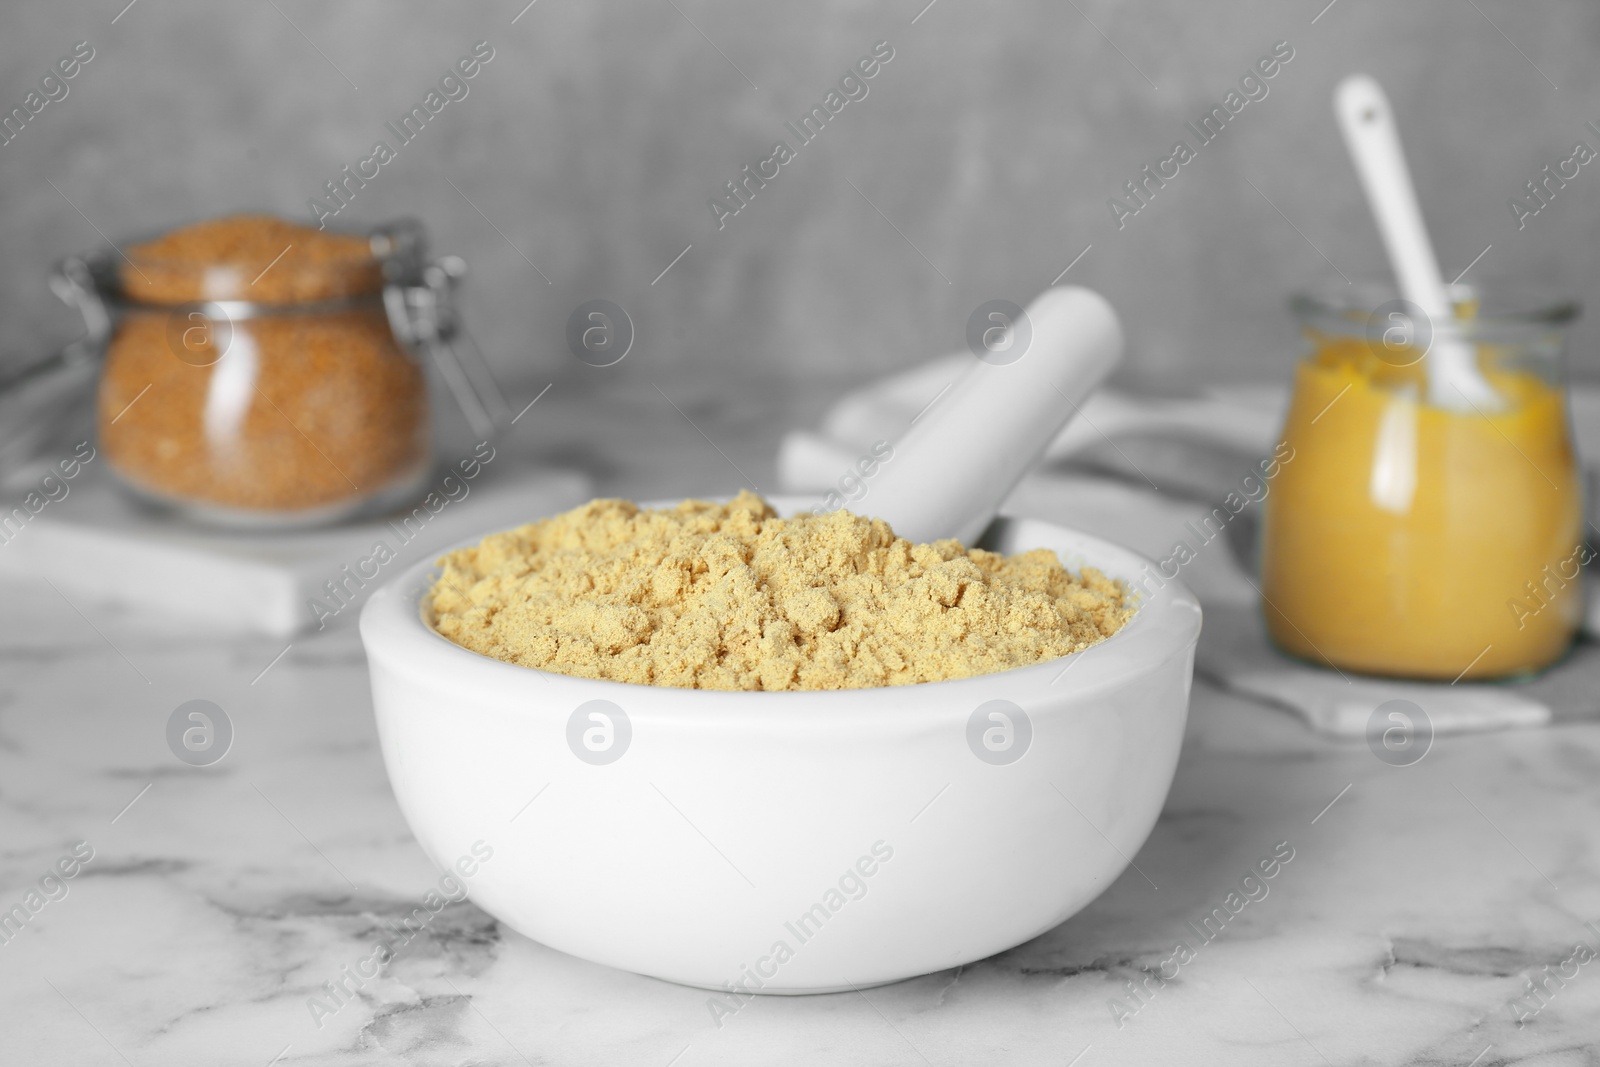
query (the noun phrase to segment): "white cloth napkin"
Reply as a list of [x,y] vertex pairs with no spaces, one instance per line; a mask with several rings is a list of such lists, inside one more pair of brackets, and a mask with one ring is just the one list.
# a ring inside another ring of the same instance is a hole
[[[1081,406],[1081,415],[1066,426],[1045,452],[1045,461],[1063,460],[1118,439],[1144,434],[1196,438],[1251,455],[1270,453],[1282,420],[1288,392],[1282,387],[1233,387],[1201,393],[1198,397],[1173,400],[1135,397],[1110,389],[1100,389]],[[792,431],[780,442],[778,476],[789,491],[826,490],[875,440],[900,438],[916,417],[946,391],[973,363],[969,353],[941,357],[865,386],[837,400],[815,432]]]
[[[1291,660],[1275,650],[1265,638],[1254,581],[1239,561],[1249,556],[1259,506],[1248,506],[1225,535],[1204,542],[1202,520],[1231,485],[1254,471],[1256,459],[1273,451],[1287,401],[1287,387],[1226,387],[1208,389],[1191,398],[1143,398],[1105,388],[1093,396],[1006,501],[1005,512],[1053,520],[1122,544],[1154,559],[1166,558],[1181,539],[1196,551],[1180,575],[1205,605],[1206,623],[1197,657],[1197,672],[1222,687],[1293,712],[1319,733],[1350,739],[1367,737],[1379,705],[1405,699],[1423,710],[1434,734],[1534,725],[1600,712],[1600,655],[1589,646],[1530,683],[1427,684],[1343,674]],[[838,400],[815,432],[792,431],[780,443],[778,477],[790,492],[826,492],[875,441],[900,439],[913,420],[960,376],[972,357],[961,354],[938,359],[869,385]],[[1572,403],[1579,454],[1600,459],[1600,389],[1574,389]],[[1591,601],[1591,632],[1599,614]]]

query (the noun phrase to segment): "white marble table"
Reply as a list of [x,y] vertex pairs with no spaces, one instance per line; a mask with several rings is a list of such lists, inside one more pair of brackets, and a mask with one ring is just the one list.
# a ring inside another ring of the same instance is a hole
[[[1041,938],[990,960],[864,993],[758,1000],[717,1027],[703,993],[568,958],[504,929],[469,902],[449,905],[339,1011],[316,1020],[307,999],[369,954],[383,927],[417,908],[437,878],[394,806],[376,744],[361,649],[351,627],[284,643],[213,636],[151,614],[81,613],[44,584],[0,587],[0,909],[12,908],[81,840],[94,854],[0,951],[0,1064],[189,1064],[790,1064],[1563,1064],[1595,1063],[1600,1045],[1600,962],[1583,963],[1579,944],[1600,950],[1600,724],[1443,739],[1415,766],[1390,767],[1366,749],[1318,740],[1292,719],[1197,685],[1185,752],[1163,817],[1131,869],[1086,910]],[[675,494],[733,484],[733,474],[686,420],[636,389],[598,418],[580,394],[553,404],[525,447],[589,464],[609,492]],[[730,404],[673,397],[743,470],[762,480],[782,421],[804,415],[792,398]],[[197,698],[225,708],[237,734],[231,752],[213,767],[187,767],[169,752],[164,731],[173,708]],[[1208,942],[1193,931],[1274,847],[1294,858]],[[1527,975],[1548,976],[1544,1003],[1528,999]],[[1163,965],[1181,938],[1195,951],[1187,963]]]

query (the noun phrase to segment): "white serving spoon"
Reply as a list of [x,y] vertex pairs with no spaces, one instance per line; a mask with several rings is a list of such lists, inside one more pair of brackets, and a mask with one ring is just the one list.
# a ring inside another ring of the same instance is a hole
[[[851,510],[887,520],[897,535],[916,543],[954,537],[971,546],[994,518],[1002,501],[1122,357],[1124,337],[1115,312],[1099,294],[1079,287],[1057,287],[1042,292],[1024,311],[1025,322],[995,326],[1008,330],[994,363],[973,356],[973,366],[915,420],[909,433],[893,443],[893,455],[867,484],[867,493]],[[1009,363],[1011,345],[1021,346],[1021,354]]]
[[1478,369],[1473,348],[1462,340],[1421,212],[1389,101],[1378,82],[1367,75],[1345,77],[1335,90],[1334,107],[1341,131],[1358,173],[1404,299],[1417,307],[1427,319],[1433,340],[1425,358],[1430,403],[1453,410],[1493,410],[1504,406],[1498,395]]

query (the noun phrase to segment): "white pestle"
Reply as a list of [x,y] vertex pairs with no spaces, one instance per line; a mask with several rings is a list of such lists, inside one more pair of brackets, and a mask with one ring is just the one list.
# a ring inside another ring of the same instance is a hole
[[970,546],[981,536],[1014,486],[1120,360],[1125,340],[1115,312],[1099,294],[1080,287],[1049,288],[1032,301],[1016,324],[996,322],[993,353],[973,358],[973,366],[925,410],[902,439],[892,442],[893,455],[867,483],[866,496],[849,506],[853,511],[886,520],[898,535],[917,544],[952,537]]
[[1345,78],[1335,90],[1334,107],[1343,137],[1357,170],[1403,298],[1423,313],[1432,338],[1425,358],[1429,402],[1453,410],[1495,410],[1503,406],[1499,396],[1478,370],[1474,349],[1461,338],[1419,206],[1391,107],[1382,87],[1370,76],[1355,75]]

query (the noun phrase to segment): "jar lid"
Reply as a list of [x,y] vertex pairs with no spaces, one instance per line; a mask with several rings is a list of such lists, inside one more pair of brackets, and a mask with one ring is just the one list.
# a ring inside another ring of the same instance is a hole
[[243,301],[267,305],[301,304],[376,295],[384,286],[383,266],[368,235],[319,230],[266,215],[234,215],[193,223],[125,248],[115,274],[119,297],[142,304],[177,305],[201,301]]

